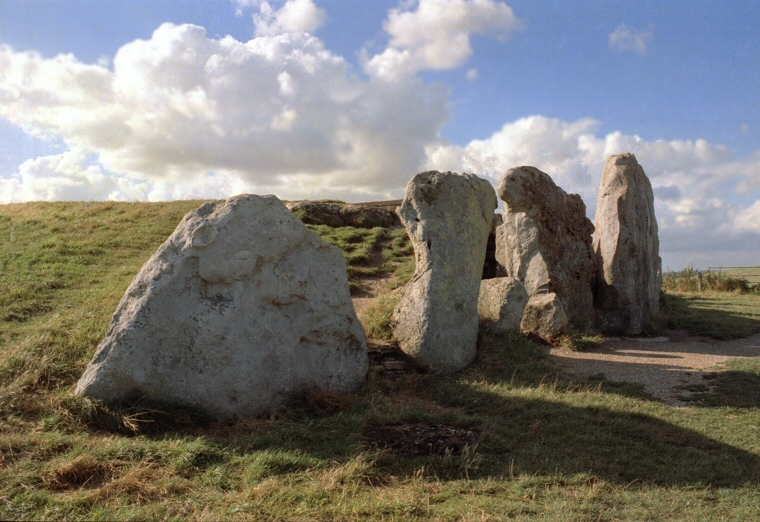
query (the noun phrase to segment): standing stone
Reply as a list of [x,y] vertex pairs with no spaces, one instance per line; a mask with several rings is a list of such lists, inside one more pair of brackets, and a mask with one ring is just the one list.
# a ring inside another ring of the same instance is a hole
[[489,182],[470,174],[457,174],[431,171],[418,174],[408,183],[400,214],[415,249],[416,269],[413,278],[405,287],[400,301],[394,313],[394,334],[402,350],[411,356],[419,365],[445,373],[461,370],[471,363],[475,357],[478,327],[478,298],[488,236],[497,202],[494,190]]
[[649,180],[633,154],[625,153],[611,156],[607,159],[598,198],[594,247],[598,263],[595,296],[595,302],[598,325],[603,332],[631,335],[640,334],[654,315],[658,313],[662,280],[657,221],[655,216],[653,191]]
[[535,334],[544,339],[550,341],[563,333],[568,325],[568,319],[563,306],[556,294],[552,293],[546,294],[538,294],[533,296],[529,299],[524,312],[520,326],[523,333],[530,334]]
[[291,396],[318,390],[345,391],[357,388],[364,381],[368,367],[366,336],[355,314],[349,292],[344,255],[311,231],[274,196],[242,195],[217,203],[208,203],[187,214],[171,236],[141,269],[119,304],[106,336],[79,382],[75,393],[109,402],[144,398],[150,401],[195,408],[221,418],[255,416],[282,404]]
[[529,298],[522,282],[510,277],[499,277],[481,280],[478,308],[480,320],[488,323],[492,329],[498,332],[519,331],[524,310]]
[[349,204],[340,209],[339,215],[347,225],[359,228],[365,228],[370,229],[376,227],[390,228],[400,226],[400,220],[397,214],[388,208],[375,206],[357,205]]
[[324,201],[317,201],[302,200],[298,201],[290,201],[286,203],[286,207],[298,217],[303,223],[313,225],[324,225],[337,228],[347,226],[347,224],[340,214],[342,206],[338,204]]
[[568,318],[583,328],[590,328],[594,322],[593,294],[592,290],[596,267],[592,243],[593,224],[586,216],[586,207],[579,195],[567,193],[555,184],[548,175],[534,167],[517,167],[509,170],[502,179],[498,188],[499,195],[505,203],[504,225],[497,232],[497,261],[506,267],[508,275],[523,282],[529,295],[555,293],[562,304]]

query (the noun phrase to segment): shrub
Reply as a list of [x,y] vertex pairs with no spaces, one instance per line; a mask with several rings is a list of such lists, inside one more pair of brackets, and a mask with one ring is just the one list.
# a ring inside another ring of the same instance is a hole
[[[690,266],[678,272],[676,271],[668,271],[663,274],[663,282],[662,289],[665,291],[676,292],[695,292],[699,291],[699,271]],[[732,277],[721,273],[709,272],[702,275],[702,291],[740,292],[743,293],[752,291],[752,287],[748,281],[744,279]]]

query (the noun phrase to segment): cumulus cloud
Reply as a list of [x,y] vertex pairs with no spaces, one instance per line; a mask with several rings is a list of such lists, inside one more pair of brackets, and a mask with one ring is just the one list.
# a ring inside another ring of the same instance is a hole
[[653,38],[654,33],[652,29],[642,30],[637,30],[633,28],[629,28],[626,24],[620,24],[613,32],[609,34],[609,45],[611,49],[621,51],[632,51],[638,54],[643,55],[647,54],[649,45]]
[[279,9],[275,11],[267,1],[260,2],[259,13],[254,15],[255,32],[256,36],[274,36],[286,33],[312,33],[323,24],[326,18],[326,14],[324,10],[317,7],[312,0],[289,0]]
[[0,204],[24,201],[159,201],[189,199],[222,198],[230,195],[251,191],[252,186],[236,175],[211,173],[190,183],[169,179],[152,179],[126,175],[115,175],[103,170],[95,161],[94,157],[81,148],[76,147],[63,153],[28,160],[21,164],[17,175],[4,179],[0,178]]
[[736,225],[739,230],[750,231],[760,233],[760,198],[750,207],[742,210],[736,217]]
[[[89,65],[68,54],[46,59],[34,52],[18,52],[0,45],[0,116],[28,132],[65,145],[63,153],[28,160],[10,177],[0,178],[0,203],[35,200],[154,200],[225,197],[242,192],[274,193],[283,198],[337,197],[353,201],[400,197],[410,176],[424,168],[474,172],[496,182],[505,171],[517,165],[534,165],[549,173],[561,187],[582,195],[593,217],[604,158],[611,153],[634,152],[653,182],[664,256],[672,265],[722,263],[705,252],[733,252],[733,264],[756,263],[760,238],[760,153],[741,159],[725,147],[702,140],[653,141],[618,132],[600,135],[600,123],[590,117],[571,122],[534,115],[508,123],[489,137],[459,146],[442,141],[439,133],[447,119],[448,92],[441,85],[427,85],[415,74],[397,74],[402,68],[361,78],[344,59],[326,49],[323,42],[284,15],[275,16],[288,6],[314,4],[309,0],[292,0],[274,13],[265,26],[278,29],[243,43],[231,37],[211,40],[201,26],[162,24],[149,39],[125,44],[111,61]],[[399,63],[414,64],[411,69],[458,66],[469,55],[469,34],[489,32],[505,37],[519,25],[507,5],[487,0],[422,0],[405,9],[392,10],[386,25],[393,39],[382,61],[397,52]],[[439,19],[457,50],[452,59],[438,55],[441,43],[405,20],[427,24]],[[453,7],[449,15],[430,7],[438,5]],[[238,4],[260,8],[264,3],[244,0]]]
[[231,0],[236,7],[236,15],[241,16],[244,14],[245,10],[254,7],[258,7],[262,0]]
[[[68,146],[92,157],[100,170],[148,182],[149,189],[169,184],[179,187],[204,187],[210,171],[220,178],[239,178],[246,187],[274,192],[284,196],[306,196],[330,191],[370,194],[379,197],[387,195],[390,187],[396,187],[425,162],[424,144],[436,139],[446,117],[447,92],[439,86],[426,86],[417,77],[394,83],[357,78],[343,58],[327,51],[321,40],[302,32],[257,37],[245,43],[231,37],[210,40],[199,26],[163,24],[149,40],[137,40],[120,48],[113,61],[113,69],[79,62],[73,55],[63,55],[48,60],[33,52],[15,52],[7,46],[0,47],[0,116],[34,134],[63,140]],[[32,192],[14,188],[14,199],[25,199]],[[18,172],[13,186],[31,179]]]
[[747,259],[760,254],[760,203],[742,204],[740,195],[758,194],[760,185],[753,189],[749,187],[749,179],[760,179],[760,156],[740,160],[726,147],[701,140],[648,141],[638,136],[615,132],[599,136],[599,123],[591,118],[571,122],[539,116],[531,116],[507,124],[487,139],[472,141],[463,147],[442,143],[428,145],[428,168],[433,169],[473,172],[489,178],[495,186],[506,170],[519,165],[533,165],[548,173],[566,191],[580,194],[586,203],[589,217],[593,220],[605,158],[611,154],[633,152],[651,180],[656,197],[656,208],[663,251],[674,266],[701,262],[698,253],[716,252],[710,263],[718,263],[718,257],[729,255],[726,251],[745,252]]
[[505,40],[515,31],[524,26],[507,4],[493,0],[420,0],[390,11],[383,28],[390,36],[389,46],[382,52],[370,58],[365,57],[365,70],[371,75],[389,80],[396,80],[424,69],[451,69],[463,65],[472,53],[470,38],[472,34],[490,34],[501,40]]

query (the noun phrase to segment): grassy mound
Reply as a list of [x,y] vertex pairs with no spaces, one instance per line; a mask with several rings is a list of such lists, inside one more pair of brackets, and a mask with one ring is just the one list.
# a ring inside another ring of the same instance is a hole
[[[676,410],[648,396],[636,385],[575,380],[553,365],[545,350],[521,336],[497,336],[481,331],[477,361],[453,377],[411,373],[390,378],[374,373],[356,394],[315,396],[262,418],[223,424],[190,412],[146,404],[105,405],[73,397],[74,385],[104,334],[121,296],[141,266],[174,229],[184,213],[199,206],[200,201],[151,204],[111,203],[61,203],[0,206],[0,425],[0,519],[58,519],[413,520],[752,520],[760,504],[760,398],[756,393],[760,365],[749,359],[703,390],[693,390],[699,407]],[[412,251],[402,231],[315,228],[324,238],[342,248],[357,286],[382,271],[403,281],[413,270]],[[667,319],[678,327],[751,331],[760,323],[760,295],[713,294],[666,296]],[[392,304],[377,311],[377,336],[388,330],[384,320]],[[706,327],[691,320],[700,314],[713,322]]]

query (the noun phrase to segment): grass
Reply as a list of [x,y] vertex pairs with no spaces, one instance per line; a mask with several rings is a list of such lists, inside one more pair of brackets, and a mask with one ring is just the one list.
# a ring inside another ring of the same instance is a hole
[[397,291],[383,295],[379,297],[366,308],[364,315],[364,324],[367,335],[371,338],[388,341],[393,341],[393,336],[392,331],[393,313],[400,300],[401,293]]
[[684,386],[683,389],[691,393],[685,396],[684,400],[692,401],[696,405],[708,407],[755,408],[760,404],[760,358],[745,358],[728,361],[726,370],[706,375],[708,377],[703,384]]
[[[646,395],[637,387],[618,383],[574,380],[551,363],[544,349],[519,336],[497,336],[482,331],[476,363],[452,377],[412,373],[392,379],[372,373],[362,390],[344,396],[320,396],[262,418],[223,424],[158,405],[107,406],[72,396],[75,383],[106,331],[112,313],[135,273],[197,201],[162,204],[62,203],[0,206],[0,411],[0,519],[403,520],[753,520],[760,511],[760,399],[756,399],[758,360],[732,368],[743,380],[717,380],[692,408],[674,409]],[[760,321],[759,296],[751,294],[667,294],[665,298],[666,322],[674,327],[719,332],[752,331]],[[409,270],[410,250],[401,231],[365,231],[360,243],[348,229],[340,237],[317,230],[351,257],[356,267],[380,267],[388,273]],[[456,450],[425,454],[404,454],[374,443],[372,426],[396,433],[421,433],[422,429],[477,434]],[[373,242],[371,248],[347,246]],[[359,261],[363,251],[371,262]]]
[[353,292],[362,291],[361,280],[369,278],[390,275],[395,276],[390,287],[395,288],[402,286],[412,277],[414,270],[413,247],[404,229],[389,230],[378,227],[371,229],[356,228],[347,226],[336,228],[323,225],[306,225],[329,243],[341,249],[346,260],[349,279]]
[[663,293],[662,302],[662,312],[659,322],[659,328],[681,329],[695,335],[700,335],[720,340],[730,340],[749,336],[760,332],[760,295],[753,293],[719,292],[714,291],[698,293]]

